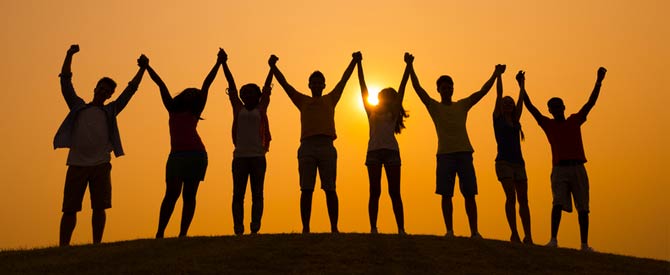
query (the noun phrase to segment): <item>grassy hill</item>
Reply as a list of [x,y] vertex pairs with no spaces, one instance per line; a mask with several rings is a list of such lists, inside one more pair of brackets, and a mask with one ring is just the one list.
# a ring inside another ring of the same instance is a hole
[[419,235],[399,236],[395,235],[343,234],[312,234],[308,235],[292,234],[246,236],[196,237],[181,239],[147,240],[137,240],[94,245],[0,252],[0,274],[202,274],[297,273],[302,274],[325,273],[348,274],[356,273],[377,274],[595,274],[670,274],[670,262],[599,253],[587,253],[569,249],[555,249],[536,246],[517,245],[506,242],[490,240],[473,240],[466,238],[446,238],[438,236]]

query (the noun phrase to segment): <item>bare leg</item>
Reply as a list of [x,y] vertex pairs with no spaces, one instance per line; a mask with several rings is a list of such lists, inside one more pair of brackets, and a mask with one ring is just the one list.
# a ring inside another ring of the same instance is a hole
[[63,212],[60,225],[60,237],[59,246],[69,246],[74,229],[76,225],[76,212]]
[[388,184],[389,186],[388,191],[392,202],[393,210],[395,217],[399,234],[405,234],[404,221],[404,214],[403,205],[401,197],[400,186],[400,166],[385,166]]
[[166,228],[174,209],[177,200],[181,194],[182,184],[180,179],[173,179],[166,181],[166,192],[160,208],[159,220],[158,229],[156,234],[156,238],[163,238],[165,229]]
[[516,181],[516,190],[517,198],[519,205],[519,214],[522,224],[524,232],[524,237],[523,242],[527,244],[533,244],[531,229],[531,225],[530,212],[528,203],[527,180],[523,180],[521,181]]
[[558,231],[560,224],[562,212],[562,207],[559,205],[554,205],[552,209],[551,216],[551,239],[556,241],[557,237]]
[[465,203],[466,213],[468,217],[471,232],[471,236],[474,237],[480,237],[478,230],[477,221],[477,209],[475,197],[474,195],[470,196],[466,196],[465,199]]
[[196,206],[196,199],[197,191],[200,181],[184,181],[184,189],[182,198],[183,202],[182,216],[179,237],[183,237],[187,236],[188,230],[190,226],[191,222],[193,218]]
[[339,233],[338,226],[338,220],[339,204],[337,194],[335,190],[331,190],[329,191],[325,191],[326,195],[328,213],[331,225],[331,232],[334,233]]
[[514,243],[520,243],[521,241],[518,233],[516,221],[516,196],[515,183],[512,178],[506,178],[501,180],[502,185],[505,193],[506,199],[505,206],[505,210],[507,221],[511,231],[510,241]]
[[453,236],[453,221],[452,217],[453,209],[452,198],[444,195],[442,195],[441,205],[442,207],[442,211],[443,217],[447,231],[447,234],[451,233]]
[[588,238],[589,218],[589,212],[587,211],[578,211],[578,219],[579,223],[580,231],[581,242],[584,247],[584,245],[588,246]]
[[370,184],[369,189],[370,194],[368,208],[371,233],[378,233],[377,226],[378,208],[381,191],[381,165],[368,165],[367,167],[369,179]]
[[94,208],[92,215],[92,225],[93,243],[96,244],[101,243],[102,238],[104,231],[106,220],[106,214],[105,209],[95,210]]
[[310,233],[310,222],[312,202],[313,190],[301,190],[300,206],[301,212],[301,217],[303,228],[302,233]]

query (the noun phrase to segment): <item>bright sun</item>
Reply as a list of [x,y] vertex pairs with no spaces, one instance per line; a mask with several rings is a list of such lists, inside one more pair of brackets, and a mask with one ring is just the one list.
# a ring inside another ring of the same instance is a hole
[[377,105],[379,103],[378,98],[378,94],[381,89],[378,87],[374,85],[370,85],[369,87],[368,85],[368,96],[367,100],[369,104],[373,105]]

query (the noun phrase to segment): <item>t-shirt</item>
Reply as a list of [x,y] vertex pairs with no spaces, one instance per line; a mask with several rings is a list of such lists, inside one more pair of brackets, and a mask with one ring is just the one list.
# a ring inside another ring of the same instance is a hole
[[253,157],[264,156],[266,152],[261,139],[261,114],[258,108],[255,108],[251,110],[247,110],[246,108],[241,108],[237,115],[236,133],[236,140],[234,152],[233,151],[234,157]]
[[333,93],[326,94],[328,95],[318,97],[300,96],[295,99],[295,103],[300,111],[301,127],[301,140],[311,136],[324,135],[332,137],[332,139],[336,139],[334,116],[336,102]]
[[497,154],[496,161],[505,161],[520,164],[524,164],[520,143],[520,135],[521,125],[517,122],[511,125],[505,120],[504,116],[501,115],[493,118],[494,130],[497,145]]
[[467,132],[466,125],[467,116],[468,112],[473,105],[469,97],[455,102],[449,105],[443,104],[431,98],[426,106],[435,126],[438,138],[438,147],[437,154],[444,154],[458,152],[475,152],[470,143]]
[[199,117],[187,111],[185,112],[169,112],[169,125],[171,145],[171,152],[190,151],[199,151],[204,152],[206,149],[199,136],[196,128],[199,121]]
[[389,149],[399,151],[399,147],[395,135],[396,120],[395,120],[392,112],[376,112],[371,110],[368,117],[369,123],[369,134],[370,138],[368,144],[368,151],[371,151],[381,149]]
[[551,146],[552,154],[552,161],[553,165],[557,165],[559,161],[570,160],[574,160],[586,162],[585,154],[584,152],[580,126],[587,120],[578,114],[572,114],[564,121],[559,121],[545,117],[539,121],[539,125],[544,131]]
[[105,111],[99,107],[90,105],[79,111],[75,121],[74,127],[72,131],[72,143],[68,154],[67,165],[82,166],[95,166],[101,164],[110,162],[111,158],[110,154],[112,147],[109,135],[109,127]]

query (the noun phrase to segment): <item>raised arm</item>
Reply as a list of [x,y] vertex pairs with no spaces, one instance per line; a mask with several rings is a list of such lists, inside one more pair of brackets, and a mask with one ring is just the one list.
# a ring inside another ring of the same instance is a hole
[[[502,112],[502,104],[503,88],[502,77],[503,76],[499,75],[496,78],[496,99],[494,107],[493,116],[495,118],[500,116]],[[520,97],[518,101],[522,101]]]
[[525,72],[523,71],[518,71],[520,72],[516,75],[516,79],[519,85],[521,91],[520,93],[523,97],[522,99],[528,110],[532,115],[534,117],[538,124],[543,120],[547,118],[541,114],[539,110],[532,104],[530,99],[526,91],[525,86]]
[[334,89],[331,92],[334,98],[334,102],[337,103],[341,97],[342,94],[348,80],[353,72],[354,67],[362,56],[360,52],[356,52],[352,54],[352,59],[345,71],[341,79],[336,85]]
[[82,99],[77,96],[72,83],[72,79],[71,64],[73,55],[79,52],[79,46],[75,44],[71,45],[66,54],[64,62],[62,66],[61,73],[59,74],[62,94],[67,104],[69,109],[73,109],[77,104],[85,104]]
[[230,101],[234,112],[237,112],[243,105],[239,97],[238,91],[235,83],[234,78],[227,64],[227,53],[221,48],[219,52],[219,57],[225,77],[228,83],[228,87],[227,92]]
[[[202,97],[203,97],[205,102],[206,102],[208,95],[208,91],[211,85],[215,78],[218,71],[218,66],[222,63],[225,53],[220,47],[217,56],[217,60],[215,64],[206,77],[204,81],[201,89]],[[204,104],[203,107],[204,109]]]
[[[522,88],[520,88],[519,95],[517,98],[516,106],[514,115],[515,121],[519,122],[523,109],[523,102],[524,102],[523,98],[525,95],[525,86]],[[525,72],[521,71],[520,70],[516,77],[518,78],[520,74],[523,79],[524,77]]]
[[[263,86],[262,89],[262,93],[259,104],[264,108],[266,108],[269,106],[272,87],[272,83],[273,75],[272,70],[269,70]],[[276,56],[272,55],[271,55],[267,63],[271,66],[270,67],[277,62],[278,58]]]
[[353,58],[359,60],[356,62],[357,66],[357,70],[359,82],[361,93],[362,100],[366,114],[370,115],[370,109],[371,107],[368,101],[369,92],[368,91],[366,83],[364,78],[364,74],[362,66],[362,54],[361,55],[360,52],[354,54],[356,57]]
[[148,65],[148,58],[142,54],[137,61],[139,69],[135,75],[128,84],[128,85],[115,101],[114,106],[116,114],[120,113],[125,107],[128,103],[137,90],[140,83]]
[[398,112],[402,106],[402,103],[404,98],[406,87],[407,82],[408,82],[410,71],[410,67],[407,63],[412,63],[414,58],[413,55],[409,54],[410,53],[405,53],[404,56],[404,61],[406,62],[406,65],[398,90],[398,98],[397,96],[395,103],[394,101],[395,108]]
[[490,78],[485,83],[480,90],[474,93],[469,97],[472,106],[473,105],[474,105],[478,102],[489,92],[493,85],[496,79],[505,71],[506,67],[506,65],[502,64],[497,64],[495,67],[494,71]]
[[418,78],[413,67],[413,57],[409,60],[405,60],[407,67],[409,71],[413,87],[415,91],[424,105],[428,106],[429,103],[431,99],[429,95],[427,93],[421,86],[419,82]]
[[277,59],[272,63],[270,63],[271,71],[272,73],[284,90],[296,107],[300,101],[299,101],[301,97],[307,97],[299,92],[287,82],[284,76],[279,69],[276,64],[278,59],[275,55],[271,55]]
[[155,71],[149,64],[148,60],[147,58],[146,67],[147,71],[151,79],[155,82],[159,89],[161,97],[163,104],[166,109],[166,110],[171,111],[172,105],[172,98],[166,85],[160,77]]
[[604,78],[607,71],[604,67],[600,67],[597,72],[597,79],[595,85],[587,103],[580,109],[579,114],[580,115],[581,115],[585,120],[588,114],[595,104],[599,95],[602,81]]

